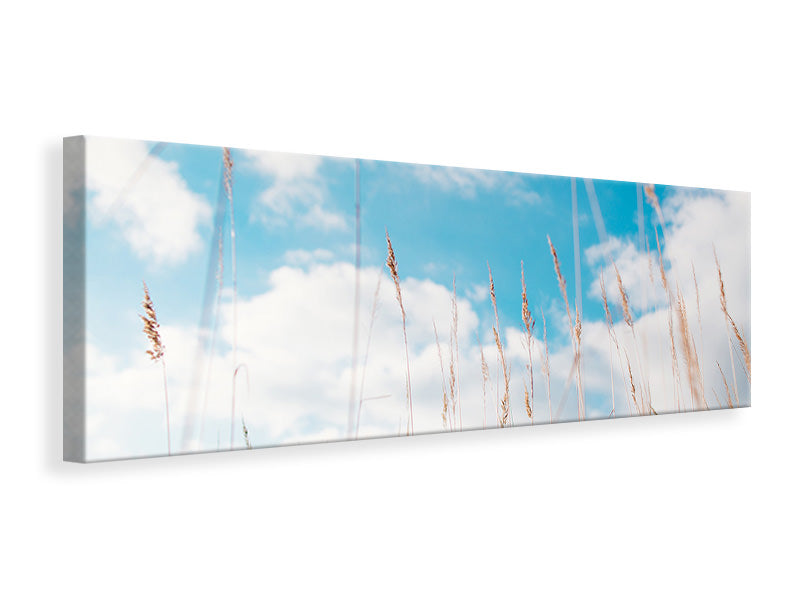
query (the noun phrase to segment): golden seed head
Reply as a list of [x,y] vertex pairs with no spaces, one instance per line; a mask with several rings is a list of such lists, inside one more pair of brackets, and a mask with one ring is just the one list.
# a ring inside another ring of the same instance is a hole
[[644,184],[644,190],[645,196],[647,200],[655,209],[660,210],[660,205],[658,197],[655,192],[653,184]]
[[225,147],[223,150],[224,178],[224,185],[228,199],[230,199],[232,195],[232,189],[233,177],[232,173],[233,163],[231,156],[230,148]]
[[490,291],[490,295],[494,311],[496,323],[498,322],[498,315],[496,299],[495,288],[491,268],[487,260],[487,268],[489,273]]
[[387,248],[387,256],[386,263],[395,286],[396,296],[400,306],[403,320],[405,323],[406,315],[403,304],[398,270],[397,261],[389,235],[387,230],[386,234]]
[[604,283],[604,277],[601,271],[600,280],[601,292],[604,310],[605,315],[607,323],[609,327],[613,327],[613,321],[608,304],[606,291]]
[[525,385],[524,396],[524,401],[527,415],[529,419],[533,419],[533,414],[528,391],[527,385]]
[[522,317],[524,325],[525,325],[528,337],[530,338],[535,322],[529,309],[526,285],[525,280],[524,264],[521,260],[521,271],[522,293]]
[[501,401],[500,422],[501,427],[505,427],[509,421],[510,412],[509,391],[509,374],[504,354],[502,343],[497,329],[493,326],[493,332],[502,367],[504,379],[504,393]]
[[560,290],[565,303],[568,316],[570,323],[572,319],[566,286],[566,282],[562,274],[560,267],[560,263],[555,249],[549,236],[547,236],[547,239],[552,257],[553,257],[554,267],[559,285]]
[[629,327],[633,328],[633,320],[629,304],[628,296],[624,287],[623,284],[620,273],[615,263],[613,263],[615,271],[620,294],[624,317],[625,322]]
[[143,331],[151,342],[152,348],[146,351],[154,362],[162,358],[164,354],[164,347],[162,343],[159,331],[159,326],[153,304],[152,300],[149,294],[149,289],[143,281],[144,295],[144,300],[142,304],[145,312],[145,316],[139,315],[144,324]]

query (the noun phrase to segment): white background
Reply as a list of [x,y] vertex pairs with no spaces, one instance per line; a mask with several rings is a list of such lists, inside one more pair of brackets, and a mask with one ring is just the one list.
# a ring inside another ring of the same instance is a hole
[[[798,20],[789,3],[634,2],[446,3],[404,1],[391,3],[97,2],[16,2],[5,5],[0,27],[2,131],[2,432],[3,490],[0,496],[0,596],[105,598],[472,597],[711,598],[798,597],[798,396],[797,327],[798,107]],[[61,136],[81,133],[745,190],[752,191],[752,292],[753,408],[736,411],[293,448],[82,466],[61,463]]]

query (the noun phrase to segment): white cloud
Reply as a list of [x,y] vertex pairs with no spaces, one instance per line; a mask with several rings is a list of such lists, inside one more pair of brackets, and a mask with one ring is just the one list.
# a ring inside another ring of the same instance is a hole
[[202,246],[202,238],[198,230],[208,222],[211,216],[211,207],[202,195],[192,192],[180,174],[177,163],[168,162],[149,154],[147,144],[140,141],[88,137],[86,141],[87,192],[97,193],[90,202],[88,213],[91,222],[97,225],[112,223],[120,230],[125,240],[139,257],[160,264],[178,264]]
[[294,180],[314,178],[322,162],[322,158],[318,156],[264,151],[245,151],[245,154],[255,168],[260,172],[281,180],[289,181]]
[[285,226],[290,223],[296,223],[312,228],[324,230],[346,230],[347,224],[344,216],[327,207],[328,195],[327,189],[319,171],[323,158],[318,156],[256,151],[244,151],[247,161],[244,168],[251,168],[272,179],[270,186],[258,197],[263,208],[256,216],[266,223],[275,226]]

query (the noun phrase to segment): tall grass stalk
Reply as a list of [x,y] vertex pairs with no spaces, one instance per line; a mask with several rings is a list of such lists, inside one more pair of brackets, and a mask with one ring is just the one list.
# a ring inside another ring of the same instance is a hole
[[685,301],[679,286],[676,287],[677,310],[681,349],[683,353],[686,366],[687,374],[694,410],[708,409],[707,403],[702,393],[699,381],[699,365],[688,320]]
[[236,372],[238,364],[238,295],[236,249],[236,236],[235,217],[233,197],[233,162],[230,149],[226,146],[223,150],[224,176],[224,184],[229,203],[230,213],[231,259],[233,301],[233,312],[232,357],[233,369],[231,403],[231,415],[230,446],[233,450],[234,440],[235,410],[236,400]]
[[681,381],[674,332],[674,322],[673,318],[674,300],[671,287],[668,282],[663,261],[660,241],[657,229],[656,228],[655,233],[659,263],[659,271],[661,284],[667,296],[669,308],[668,313],[668,326],[670,342],[672,375],[674,399],[677,407],[678,412],[682,412],[681,393]]
[[733,408],[733,404],[732,400],[729,386],[727,380],[723,371],[718,361],[717,360],[717,365],[720,373],[722,377],[726,392],[726,397],[727,403],[729,408]]
[[[487,261],[487,266],[489,273],[490,295],[495,317],[495,324],[493,327],[493,332],[498,355],[502,368],[504,383],[504,390],[502,398],[497,409],[499,427],[505,427],[509,425],[510,413],[510,385],[509,380],[510,376],[499,332],[499,319],[494,282],[490,266]],[[498,394],[499,392],[499,376],[498,378]]]
[[[615,390],[614,379],[613,356],[613,351],[612,344],[616,347],[618,356],[620,357],[620,365],[622,368],[621,359],[619,346],[614,329],[613,319],[608,305],[603,273],[601,270],[600,277],[601,294],[604,310],[609,338],[609,359],[611,386],[611,391],[612,409],[611,413],[612,417],[616,417],[615,402]],[[629,414],[630,412],[630,403],[629,405]]]
[[692,273],[695,290],[697,314],[697,319],[701,344],[700,361],[699,365],[700,369],[700,379],[702,395],[705,399],[705,390],[704,381],[705,377],[704,362],[704,346],[703,331],[701,315],[700,300],[699,287],[697,281],[694,262],[692,260]]
[[460,387],[460,361],[458,339],[458,311],[456,289],[456,279],[454,273],[453,280],[451,309],[452,317],[450,343],[450,368],[451,394],[453,417],[455,421],[455,412],[456,404],[458,407],[458,427],[460,431],[463,427]]
[[[435,321],[433,321],[433,326],[438,357],[440,363],[440,367],[442,379],[442,420],[442,424],[445,429],[448,429],[449,407],[449,399],[447,387],[447,379],[445,375],[441,346]],[[452,431],[452,426],[450,428]]]
[[581,421],[585,419],[585,407],[580,365],[580,317],[576,312],[576,320],[573,322],[572,314],[566,288],[566,282],[562,274],[560,264],[556,250],[549,236],[546,236],[553,260],[555,270],[560,290],[565,304],[570,330],[570,337],[573,347],[574,361],[576,365],[575,371],[576,375],[578,414],[578,420]]
[[548,402],[548,420],[551,425],[552,423],[552,410],[551,395],[550,374],[549,353],[547,337],[546,321],[543,310],[541,310],[543,329],[544,358],[542,362],[542,371],[546,381],[547,396]]
[[487,383],[490,383],[490,374],[488,365],[486,361],[482,343],[476,331],[476,339],[480,352],[481,365],[482,383],[483,414],[483,426],[485,429],[487,424],[486,419],[486,391]]
[[636,389],[632,372],[630,360],[626,349],[625,352],[627,364],[627,367],[629,378],[632,400],[639,414],[643,414],[643,409],[640,409],[639,404],[636,398]]
[[406,321],[406,314],[402,299],[402,295],[399,276],[396,256],[387,229],[386,233],[387,249],[387,257],[386,264],[389,270],[395,286],[397,300],[401,311],[406,360],[406,383],[407,405],[409,418],[407,428],[407,435],[413,435],[413,410],[411,386],[410,367]]
[[652,403],[649,385],[649,381],[639,348],[639,343],[636,334],[634,320],[630,306],[629,298],[623,283],[621,275],[615,262],[611,261],[614,268],[623,311],[623,315],[626,325],[630,328],[641,382],[640,397],[641,401],[640,408],[648,414],[652,413]]
[[355,255],[354,259],[355,273],[354,307],[353,326],[352,349],[351,375],[350,396],[348,410],[347,435],[352,436],[354,424],[355,400],[357,373],[359,326],[360,298],[360,274],[361,252],[360,177],[360,161],[356,158],[355,163]]
[[722,311],[725,318],[727,338],[728,343],[734,391],[737,407],[740,405],[738,391],[738,387],[736,375],[736,369],[734,361],[730,327],[729,325],[730,321],[727,308],[727,297],[725,291],[721,270],[715,247],[714,250],[714,255],[717,268],[720,291],[720,302]]
[[535,319],[533,318],[529,309],[526,284],[525,279],[524,262],[521,260],[522,309],[522,318],[526,335],[525,340],[528,353],[528,369],[530,384],[530,398],[526,385],[524,400],[527,415],[533,425],[534,420],[533,397],[534,386],[533,373],[533,361],[532,357],[533,343],[533,332],[535,325]]
[[165,358],[164,360],[165,347],[162,342],[159,330],[160,325],[157,319],[153,303],[149,294],[149,290],[145,282],[143,282],[144,298],[142,305],[146,315],[139,315],[144,324],[143,330],[151,344],[151,348],[146,351],[152,361],[161,363],[165,400],[168,455],[171,455],[171,441],[169,407],[168,391]]
[[505,358],[502,344],[497,329],[493,326],[493,333],[498,353],[502,367],[504,382],[504,390],[498,413],[500,427],[507,427],[510,423],[510,404],[509,381],[509,372]]
[[[718,275],[720,287],[720,301],[722,310],[726,318],[726,328],[729,322],[737,339],[745,364],[745,373],[749,383],[751,380],[751,357],[749,347],[738,328],[734,320],[728,311],[726,294],[719,260],[714,247],[714,254]],[[738,392],[737,393],[737,406],[739,405]],[[728,337],[730,342],[730,330],[728,330]],[[732,368],[734,372],[735,379],[735,370],[732,363]]]
[[360,417],[364,399],[364,392],[366,372],[373,328],[378,308],[380,290],[382,278],[382,273],[379,272],[372,306],[364,356],[361,372],[361,380],[359,394],[359,398],[355,429],[355,438],[358,439],[358,434],[360,422]]
[[580,257],[581,256],[580,245],[576,182],[576,178],[571,178],[572,206],[573,241],[573,258],[575,273],[575,339],[577,350],[577,371],[579,404],[579,417],[582,412],[584,419],[586,415],[585,397],[583,393],[582,376],[581,331],[582,297],[582,283]]

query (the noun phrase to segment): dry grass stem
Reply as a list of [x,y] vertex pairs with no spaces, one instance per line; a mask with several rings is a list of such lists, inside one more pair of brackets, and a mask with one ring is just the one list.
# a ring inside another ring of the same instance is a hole
[[579,332],[579,327],[580,315],[576,314],[576,321],[573,320],[567,292],[566,283],[561,271],[560,262],[558,258],[556,250],[549,236],[547,236],[548,245],[553,259],[554,269],[556,273],[559,286],[565,305],[567,313],[574,356],[577,363],[576,374],[578,409],[578,419],[582,421],[585,417],[584,410],[584,401],[580,362],[580,338],[575,334]]
[[720,373],[722,377],[726,392],[726,397],[727,403],[729,408],[733,408],[733,403],[728,383],[724,373],[721,368],[719,363],[717,360],[717,365]]
[[704,348],[703,331],[701,315],[700,298],[699,287],[697,281],[694,263],[692,260],[692,273],[696,297],[697,319],[701,344],[701,349],[699,357],[699,366],[701,390],[703,396],[705,399],[704,374],[704,355],[705,353]]
[[160,326],[155,312],[154,305],[150,296],[148,286],[143,282],[144,299],[142,305],[146,315],[139,315],[144,324],[143,331],[150,342],[151,346],[146,352],[154,362],[160,361],[162,368],[162,375],[165,398],[166,418],[167,439],[168,445],[168,455],[171,455],[171,439],[170,424],[168,392],[165,361],[164,358],[165,347],[162,342],[159,330]]
[[529,308],[525,278],[524,264],[521,260],[522,307],[522,318],[525,329],[525,338],[528,355],[528,362],[527,367],[529,375],[530,385],[530,399],[529,397],[527,387],[525,391],[525,404],[528,417],[533,424],[534,419],[532,405],[532,400],[534,387],[532,354],[533,350],[533,332],[535,325],[535,320],[532,316]]
[[[720,301],[723,312],[733,331],[736,338],[745,363],[745,371],[748,381],[751,382],[751,357],[749,348],[734,320],[728,311],[727,300],[720,264],[714,248],[714,254],[718,275],[720,287]],[[738,404],[738,396],[737,398],[737,406]]]
[[504,390],[499,409],[499,421],[500,427],[505,427],[509,425],[510,410],[509,391],[509,374],[504,354],[503,347],[497,329],[493,326],[493,332],[498,353],[501,361],[504,380]]
[[486,361],[482,344],[476,331],[476,338],[480,351],[482,382],[483,413],[483,421],[484,429],[486,426],[486,390],[487,384],[490,384],[490,374],[488,364]]
[[[237,353],[238,349],[238,298],[237,275],[235,215],[233,197],[233,163],[230,148],[224,147],[223,152],[224,178],[225,191],[229,201],[230,215],[231,257],[231,265],[233,300],[232,304],[233,318],[232,361],[234,372],[238,365]],[[236,398],[235,373],[232,379],[231,408],[230,446],[233,450],[234,438],[235,410]]]
[[630,308],[628,296],[623,284],[621,276],[616,264],[612,262],[615,272],[619,291],[621,299],[621,304],[623,311],[624,321],[633,331],[634,327],[633,317]]
[[584,397],[582,381],[581,358],[582,324],[580,312],[576,311],[574,332],[576,352],[575,354],[577,362],[576,372],[578,392],[578,414],[579,420],[585,419],[586,415],[585,397]]
[[354,435],[357,440],[360,423],[360,416],[363,405],[364,397],[364,391],[367,366],[371,341],[371,337],[379,303],[379,297],[381,285],[382,275],[383,274],[379,273],[377,282],[373,298],[372,306],[364,356],[361,372],[361,380],[359,394],[359,400],[356,418],[355,433]]
[[449,400],[446,383],[447,379],[445,375],[441,346],[435,321],[433,321],[433,326],[437,348],[438,360],[439,358],[442,381],[442,401],[443,405],[442,412],[442,424],[444,428],[447,428],[449,412]]
[[542,372],[545,377],[548,402],[548,419],[550,424],[552,424],[552,409],[551,394],[550,375],[549,352],[547,338],[546,320],[542,309],[541,313],[542,317],[544,353],[544,359],[542,362]]
[[737,407],[739,405],[738,384],[736,374],[736,368],[733,353],[733,346],[731,341],[730,324],[730,320],[727,305],[727,298],[722,277],[721,270],[715,248],[714,253],[720,286],[720,300],[721,306],[725,319],[731,369],[733,380],[734,394],[736,398]]
[[[621,370],[624,372],[622,368],[621,355],[619,344],[617,339],[612,316],[609,308],[603,274],[601,270],[600,277],[601,294],[609,339],[609,356],[612,408],[611,415],[616,417],[615,402],[615,391],[614,378],[613,357],[612,344],[616,348]],[[630,403],[626,392],[626,398],[629,414],[633,414]]]
[[504,427],[509,424],[510,410],[509,385],[509,370],[505,358],[503,347],[499,333],[500,328],[495,289],[492,273],[488,261],[487,266],[489,272],[490,294],[495,317],[495,324],[493,331],[499,358],[502,368],[504,383],[504,390],[503,397],[499,401],[498,417],[500,426]]
[[361,295],[360,291],[361,273],[361,213],[360,190],[360,162],[357,158],[354,162],[355,186],[354,202],[355,214],[355,241],[354,264],[354,288],[352,345],[350,379],[350,389],[347,420],[347,437],[353,436],[356,407],[356,390],[358,355]]
[[639,342],[636,335],[634,320],[631,309],[628,295],[623,283],[621,275],[616,264],[612,261],[613,268],[614,268],[621,300],[620,299],[623,312],[623,317],[626,324],[630,328],[636,354],[638,368],[642,382],[640,392],[641,405],[648,413],[652,412],[652,398],[649,385],[649,379],[645,365],[642,360],[639,348]]
[[456,290],[456,279],[454,274],[453,281],[451,308],[452,318],[450,342],[450,377],[451,401],[453,416],[453,420],[455,423],[455,417],[456,405],[458,408],[458,428],[462,429],[462,417],[460,387],[460,375],[458,335],[458,310]]
[[679,413],[682,409],[680,387],[681,389],[679,364],[675,342],[673,312],[674,307],[672,290],[668,283],[664,266],[663,259],[658,231],[656,229],[655,233],[659,263],[659,268],[662,286],[667,296],[669,306],[668,315],[668,328],[670,341],[671,359],[671,363],[673,378],[673,390],[676,406]]
[[681,349],[684,355],[688,380],[693,403],[693,410],[699,410],[708,409],[708,406],[702,394],[702,390],[699,381],[699,367],[696,353],[694,349],[694,345],[693,338],[690,331],[689,326],[684,298],[679,288],[677,288],[677,303],[678,327],[681,343]]
[[391,276],[395,286],[396,296],[401,310],[404,340],[406,359],[406,390],[408,411],[409,419],[408,423],[407,434],[413,435],[413,410],[411,388],[410,365],[406,324],[406,314],[403,303],[399,276],[397,262],[388,231],[386,232],[387,250],[387,257],[386,264],[389,269]]
[[644,414],[637,401],[636,394],[636,389],[632,372],[631,365],[628,355],[626,350],[625,355],[626,355],[627,367],[629,377],[631,393],[634,405],[636,409],[639,414]]

